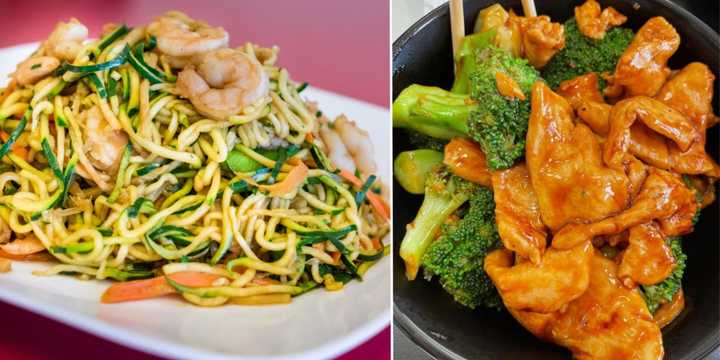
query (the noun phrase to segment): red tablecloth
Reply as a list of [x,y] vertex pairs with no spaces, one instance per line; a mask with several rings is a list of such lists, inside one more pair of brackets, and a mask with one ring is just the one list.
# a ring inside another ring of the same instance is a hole
[[[165,10],[178,9],[214,25],[221,25],[229,32],[231,45],[236,46],[251,41],[264,45],[280,45],[280,63],[288,67],[294,79],[309,81],[312,85],[383,106],[389,107],[389,6],[386,0],[369,0],[358,2],[327,0],[297,1],[287,0],[239,1],[223,0],[182,1],[84,0],[79,1],[1,0],[0,8],[3,20],[0,47],[45,39],[57,21],[76,17],[90,29],[92,35],[97,36],[101,26],[108,22],[124,22],[130,25],[147,22]],[[1,325],[0,330],[0,359],[24,359],[83,358],[122,359],[149,358],[146,354],[123,347],[7,304],[0,302]],[[390,332],[389,327],[375,337],[345,355],[340,359],[390,359]]]

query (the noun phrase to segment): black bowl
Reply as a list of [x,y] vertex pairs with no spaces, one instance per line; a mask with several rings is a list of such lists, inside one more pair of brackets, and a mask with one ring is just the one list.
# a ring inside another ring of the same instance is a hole
[[[524,329],[506,312],[497,312],[485,309],[469,310],[454,302],[436,282],[428,282],[421,279],[411,282],[405,279],[403,261],[397,256],[406,224],[412,220],[423,198],[405,192],[396,182],[394,188],[394,257],[394,322],[420,346],[435,357],[445,359],[567,359],[571,353],[564,349],[537,339]],[[666,359],[702,359],[720,344],[720,301],[718,296],[720,277],[719,258],[718,201],[705,209],[693,233],[685,237],[684,249],[689,258],[684,283],[687,305],[682,315],[663,331]],[[449,88],[453,80],[449,13],[448,6],[441,6],[418,21],[393,44],[393,97],[397,96],[401,90],[413,83]],[[611,0],[601,2],[603,6],[612,6],[630,18],[625,25],[636,30],[648,19],[654,16],[663,16],[678,30],[682,40],[679,50],[670,61],[670,67],[677,69],[692,61],[699,61],[708,65],[717,77],[720,69],[719,35],[687,11],[666,0]],[[536,1],[538,13],[548,15],[555,21],[563,21],[571,16],[575,5],[579,5],[583,0],[568,1]],[[464,5],[466,30],[470,32],[478,10],[493,4],[495,0],[466,0]],[[412,148],[401,130],[395,129],[393,135],[394,155]],[[718,125],[709,131],[707,149],[718,160]],[[513,8],[518,13],[523,13],[519,0],[500,1],[505,8]],[[714,109],[718,109],[718,80],[715,86]]]

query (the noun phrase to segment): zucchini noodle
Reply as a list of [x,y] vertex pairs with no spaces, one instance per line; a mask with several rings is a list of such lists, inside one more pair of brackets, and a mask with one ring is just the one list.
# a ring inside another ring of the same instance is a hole
[[[35,242],[60,263],[35,274],[40,275],[74,274],[82,277],[119,281],[163,277],[187,301],[199,305],[280,303],[332,280],[326,287],[336,289],[338,283],[360,278],[372,263],[357,257],[384,252],[380,241],[389,231],[388,221],[367,201],[355,195],[362,190],[316,160],[312,149],[325,149],[318,134],[321,114],[299,94],[299,84],[291,80],[288,70],[277,66],[278,47],[265,48],[249,43],[235,50],[259,64],[269,81],[267,94],[224,119],[208,118],[180,90],[177,77],[184,67],[176,65],[177,60],[160,52],[148,27],[121,27],[111,29],[99,40],[84,43],[77,56],[33,84],[10,83],[0,98],[0,123],[3,133],[0,163],[0,248],[15,241]],[[215,280],[204,285],[187,286],[174,277],[189,273],[202,274]],[[41,46],[31,57],[45,55]]]

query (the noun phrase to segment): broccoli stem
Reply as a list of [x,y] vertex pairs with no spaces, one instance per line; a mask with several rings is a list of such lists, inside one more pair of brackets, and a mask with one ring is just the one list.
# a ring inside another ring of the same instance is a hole
[[427,149],[418,149],[416,150],[401,152],[396,158],[394,162],[394,175],[398,183],[407,191],[413,194],[424,194],[426,177],[433,167],[443,162],[443,153],[438,151]]
[[448,140],[454,137],[464,137],[468,130],[467,120],[471,112],[477,108],[478,104],[467,95],[461,94],[454,94],[438,87],[424,86],[414,84],[403,90],[393,103],[393,126],[410,129],[432,137]]
[[491,44],[496,34],[496,28],[491,30],[466,36],[463,38],[460,49],[456,55],[456,72],[454,82],[450,92],[457,94],[470,94],[470,75],[477,70],[476,51]]
[[441,226],[447,218],[469,199],[469,195],[463,192],[448,196],[440,192],[426,191],[424,199],[414,221],[407,226],[406,234],[402,241],[400,249],[400,256],[405,262],[406,277],[410,280],[414,280],[418,273],[422,258]]

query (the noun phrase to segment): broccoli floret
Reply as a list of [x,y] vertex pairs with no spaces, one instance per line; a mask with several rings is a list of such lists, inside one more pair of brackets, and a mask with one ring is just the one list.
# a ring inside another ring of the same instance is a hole
[[[584,36],[580,31],[574,17],[565,22],[564,26],[565,38],[565,47],[551,58],[542,70],[542,76],[549,85],[554,89],[563,81],[592,72],[600,73],[605,72],[613,72],[620,57],[632,40],[634,35],[633,30],[626,28],[616,27],[607,31],[603,39],[597,40]],[[601,79],[600,86],[604,88],[604,80]]]
[[459,52],[455,55],[456,61],[456,73],[451,92],[459,94],[466,94],[470,93],[470,77],[477,69],[477,52],[485,47],[490,45],[496,34],[496,29],[491,30],[466,36],[463,38]]
[[[393,126],[408,128],[426,135],[441,139],[449,139],[459,136],[469,137],[478,142],[486,155],[489,168],[494,170],[507,168],[513,165],[514,161],[524,153],[525,138],[530,110],[530,91],[533,83],[540,78],[538,72],[523,59],[513,58],[509,52],[488,44],[475,52],[476,64],[473,73],[468,76],[470,94],[453,93],[440,88],[417,85],[412,85],[402,91],[393,104]],[[526,100],[509,99],[499,94],[495,84],[495,74],[502,71],[517,83],[525,95]]]
[[[471,113],[468,123],[469,134],[481,147],[486,156],[489,169],[503,169],[512,166],[515,160],[524,154],[526,134],[530,112],[530,93],[533,83],[539,79],[538,73],[526,60],[512,57],[510,53],[493,46],[489,46],[478,52],[478,67],[476,72],[471,75],[471,97],[478,100],[481,105]],[[525,95],[526,100],[509,99],[500,94],[497,90],[495,76],[500,71],[513,78]]]
[[655,313],[659,307],[663,304],[671,301],[676,292],[680,290],[682,286],[682,279],[683,279],[687,256],[683,253],[681,237],[669,237],[667,241],[672,251],[676,264],[670,276],[662,282],[658,284],[641,287],[650,313]]
[[456,301],[465,306],[472,308],[479,306],[498,309],[502,309],[502,302],[492,282],[483,269],[483,260],[489,252],[501,246],[494,219],[494,204],[492,192],[487,188],[479,187],[469,200],[469,206],[464,216],[454,225],[444,225],[441,236],[430,245],[422,260],[425,276],[428,280],[434,276],[438,277],[441,284],[446,291],[453,296]]
[[428,149],[443,152],[447,141],[425,135],[416,131],[408,130],[406,132],[409,143],[415,148],[420,149]]
[[406,275],[409,280],[414,280],[420,267],[421,260],[431,242],[436,236],[441,226],[450,215],[467,202],[479,185],[470,182],[451,174],[445,166],[441,164],[432,169],[426,178],[424,200],[413,222],[407,226],[405,235],[402,241],[399,254],[405,263]]

